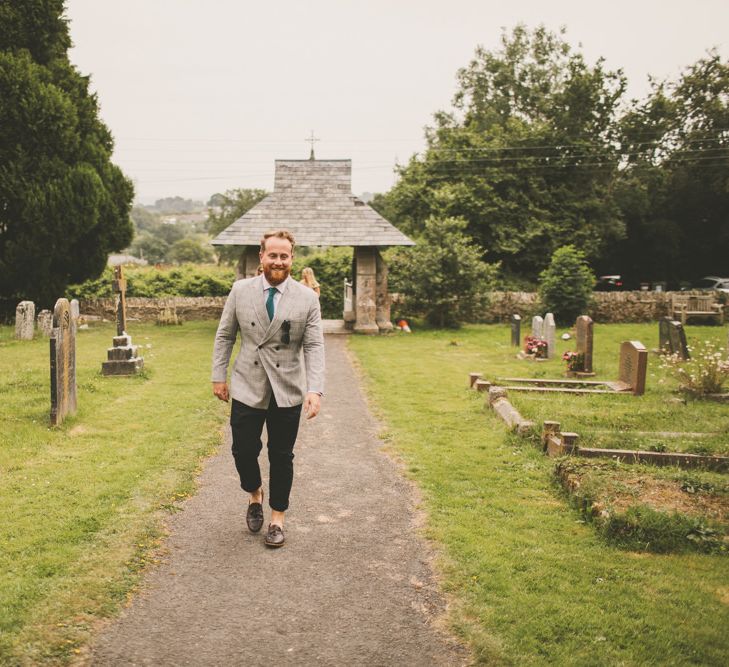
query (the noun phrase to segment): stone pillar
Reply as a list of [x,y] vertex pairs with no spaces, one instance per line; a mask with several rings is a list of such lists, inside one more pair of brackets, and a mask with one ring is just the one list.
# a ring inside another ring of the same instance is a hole
[[390,299],[388,291],[388,268],[379,251],[375,248],[376,266],[376,323],[380,332],[385,332],[392,331],[393,327],[391,320]]
[[236,279],[248,278],[256,276],[258,267],[260,263],[260,258],[259,256],[260,246],[247,246],[243,249],[236,267]]
[[358,333],[375,334],[380,331],[376,320],[377,311],[376,302],[377,250],[373,247],[358,247],[354,250],[356,260],[355,291],[356,306],[355,304],[356,317],[354,331]]
[[21,340],[33,340],[34,336],[35,320],[35,304],[31,301],[21,301],[16,308],[15,338]]

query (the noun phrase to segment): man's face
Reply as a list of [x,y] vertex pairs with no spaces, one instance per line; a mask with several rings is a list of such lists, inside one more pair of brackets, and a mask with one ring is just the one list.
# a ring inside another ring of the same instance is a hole
[[283,282],[289,275],[291,271],[293,259],[293,253],[291,243],[286,239],[275,237],[269,237],[266,241],[264,250],[259,253],[260,261],[263,267],[263,272],[265,277],[269,284],[274,286]]

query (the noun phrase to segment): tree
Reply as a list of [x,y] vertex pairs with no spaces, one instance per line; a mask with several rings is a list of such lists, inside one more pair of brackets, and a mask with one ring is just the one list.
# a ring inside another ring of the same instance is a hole
[[136,236],[129,249],[130,253],[141,258],[145,259],[149,262],[156,264],[164,261],[170,249],[170,245],[160,238],[146,231]]
[[577,316],[584,313],[591,299],[595,281],[595,277],[585,259],[584,253],[570,245],[558,249],[553,253],[549,266],[540,273],[539,293],[545,308],[553,313],[557,321],[564,324],[572,323]]
[[110,160],[113,147],[112,136],[99,118],[96,97],[89,92],[89,81],[70,64],[66,53],[70,43],[61,0],[28,0],[22,3],[3,3],[0,9],[0,297],[12,302],[24,298],[36,300],[43,306],[52,306],[68,284],[100,275],[110,252],[124,248],[132,238],[133,229],[128,215],[134,191],[132,184]]
[[[210,207],[208,219],[208,231],[212,236],[216,236],[248,211],[268,194],[264,189],[241,189],[228,190],[224,195],[215,194],[211,199],[215,198],[216,204],[221,210],[217,213]],[[219,262],[231,263],[237,261],[241,251],[238,247],[217,247],[216,251],[218,255]]]
[[590,258],[598,257],[607,245],[623,235],[624,226],[612,189],[621,159],[615,139],[618,106],[626,84],[621,72],[605,71],[602,60],[591,66],[559,36],[541,27],[530,32],[520,24],[509,34],[503,33],[500,50],[492,52],[479,47],[472,62],[458,73],[458,87],[452,111],[435,113],[435,125],[426,130],[427,150],[400,168],[400,180],[386,196],[375,201],[378,210],[387,210],[393,222],[411,234],[421,230],[427,218],[455,216],[466,219],[468,234],[481,246],[486,258],[501,261],[506,273],[535,277],[556,248],[572,242],[580,246]]
[[213,252],[211,248],[207,246],[203,246],[200,241],[190,237],[186,237],[175,242],[167,253],[167,260],[174,263],[201,263],[211,261],[213,257]]
[[440,327],[457,327],[462,322],[474,319],[485,305],[488,290],[495,278],[499,266],[486,264],[481,258],[481,250],[465,233],[467,222],[456,218],[429,218],[415,247],[401,250],[391,259],[390,268],[394,281],[405,297],[406,307],[416,314],[423,313],[430,324]]
[[606,271],[622,273],[634,281],[662,280],[676,283],[714,273],[725,274],[729,252],[729,118],[729,65],[713,51],[689,68],[674,82],[654,82],[652,91],[645,101],[635,103],[621,121],[622,149],[627,165],[615,190],[627,225],[627,238],[613,248],[603,265]]

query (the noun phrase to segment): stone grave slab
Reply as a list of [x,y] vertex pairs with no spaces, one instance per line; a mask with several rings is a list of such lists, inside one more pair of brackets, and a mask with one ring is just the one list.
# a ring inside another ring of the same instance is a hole
[[619,378],[617,383],[610,383],[617,391],[629,391],[634,395],[643,395],[645,391],[645,387],[647,370],[647,349],[638,341],[626,341],[621,344],[619,367]]
[[681,322],[674,320],[670,320],[668,323],[669,341],[669,349],[671,354],[677,355],[679,359],[686,360],[690,359],[690,353],[688,348],[685,330]]
[[52,335],[53,323],[53,313],[49,310],[46,309],[39,312],[37,317],[38,329],[44,337],[48,338]]
[[556,325],[553,313],[547,313],[544,319],[543,326],[543,336],[547,343],[547,358],[550,359],[555,357],[556,353]]
[[586,374],[594,374],[593,367],[593,321],[589,316],[583,315],[577,318],[575,323],[576,333],[576,350],[579,355],[582,355],[583,361],[581,373]]
[[540,316],[534,316],[532,319],[532,336],[538,339],[543,339],[543,318]]
[[53,327],[50,339],[50,367],[51,401],[50,421],[54,426],[62,423],[66,416],[75,414],[77,408],[76,385],[76,358],[75,327],[72,321],[69,301],[62,297],[55,304],[52,321]]
[[521,347],[521,316],[517,314],[512,314],[510,319],[511,329],[511,346]]
[[15,338],[19,340],[33,340],[34,336],[35,322],[35,304],[31,301],[21,301],[16,308],[15,333]]

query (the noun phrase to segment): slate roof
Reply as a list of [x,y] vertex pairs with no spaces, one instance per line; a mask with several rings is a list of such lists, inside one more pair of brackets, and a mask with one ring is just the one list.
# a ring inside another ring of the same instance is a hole
[[258,246],[264,233],[273,229],[285,228],[292,232],[298,246],[411,246],[416,244],[369,206],[351,193],[351,160],[275,160],[274,191],[219,234],[212,241],[213,245]]

